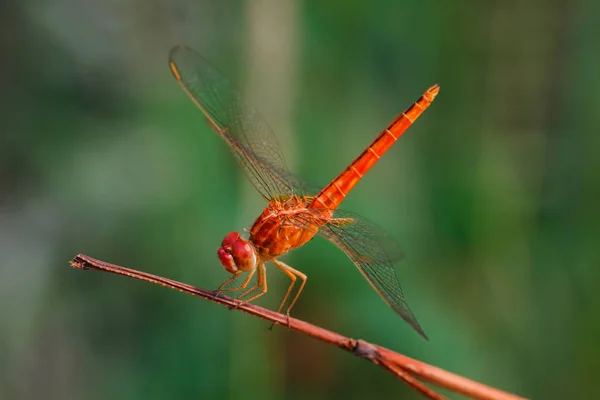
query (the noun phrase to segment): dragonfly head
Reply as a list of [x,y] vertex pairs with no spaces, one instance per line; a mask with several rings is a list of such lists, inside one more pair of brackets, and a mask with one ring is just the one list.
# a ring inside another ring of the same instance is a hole
[[235,273],[239,271],[244,271],[244,272],[253,270],[257,264],[257,256],[254,246],[249,242],[241,238],[238,232],[231,232],[225,236],[217,253],[221,263],[226,270],[231,273]]

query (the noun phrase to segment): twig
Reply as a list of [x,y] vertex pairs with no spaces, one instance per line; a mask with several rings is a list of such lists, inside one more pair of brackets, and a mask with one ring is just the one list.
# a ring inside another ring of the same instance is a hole
[[283,325],[294,330],[345,350],[357,356],[368,360],[378,365],[431,399],[445,399],[441,395],[429,388],[414,377],[418,377],[436,385],[475,399],[502,400],[518,400],[523,398],[482,384],[457,375],[417,360],[404,356],[389,349],[361,340],[355,340],[298,319],[292,318],[252,304],[245,303],[229,297],[166,278],[104,262],[80,253],[71,261],[71,265],[76,268],[85,270],[89,269],[103,271],[138,279],[157,284],[195,296],[222,305],[237,309],[279,325]]
[[447,398],[434,391],[405,371],[401,368],[387,361],[382,360],[378,363],[383,369],[389,372],[393,375],[401,379],[428,398],[436,400],[444,400]]

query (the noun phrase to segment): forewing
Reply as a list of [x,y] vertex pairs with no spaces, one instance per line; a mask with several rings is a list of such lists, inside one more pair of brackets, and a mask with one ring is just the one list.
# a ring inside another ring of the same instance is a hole
[[275,136],[261,115],[254,109],[244,104],[242,97],[230,83],[227,78],[199,54],[187,47],[177,46],[171,50],[170,57],[171,70],[183,89],[204,114],[209,124],[227,143],[250,180],[265,199],[269,200],[274,198],[290,196],[297,193],[302,186],[302,181],[287,171],[283,156]]
[[393,239],[381,228],[375,224],[355,214],[341,210],[335,210],[332,217],[328,219],[326,223],[319,228],[318,233],[332,242],[347,254],[363,275],[386,302],[412,327],[427,340],[427,337],[409,307],[406,301],[393,265],[393,261],[399,261],[402,257],[402,253]]

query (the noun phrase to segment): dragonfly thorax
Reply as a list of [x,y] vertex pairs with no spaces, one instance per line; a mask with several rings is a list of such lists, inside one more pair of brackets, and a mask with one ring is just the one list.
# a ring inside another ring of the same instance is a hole
[[225,236],[217,253],[221,263],[226,270],[231,273],[235,273],[239,271],[243,271],[245,272],[253,270],[257,264],[257,257],[255,248],[251,243],[241,238],[240,234],[237,232],[231,232]]
[[307,208],[309,202],[312,198],[295,196],[271,201],[251,227],[249,240],[253,244],[262,262],[284,255],[289,251],[303,245],[314,237],[320,224],[317,214]]

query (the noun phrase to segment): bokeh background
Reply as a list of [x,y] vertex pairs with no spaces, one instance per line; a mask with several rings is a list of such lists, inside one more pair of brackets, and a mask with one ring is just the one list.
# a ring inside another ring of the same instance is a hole
[[[386,306],[341,251],[321,238],[288,255],[284,260],[310,276],[294,315],[351,337],[366,339],[465,376],[526,396],[540,399],[599,398],[600,339],[600,207],[600,78],[600,4],[589,0],[480,2],[387,1],[357,2],[134,0],[77,1],[5,0],[0,3],[0,393],[2,399],[309,399],[420,398],[414,392],[377,368],[346,353],[281,328],[268,331],[266,322],[157,286],[112,275],[71,269],[67,263],[77,252],[213,290],[228,277],[216,258],[216,249],[225,233],[249,227],[264,205],[225,146],[171,77],[167,64],[168,51],[176,44],[186,44],[201,52],[229,76],[272,125],[292,170],[322,186],[340,172],[390,121],[437,81],[442,89],[434,104],[347,198],[343,206],[380,224],[400,242],[407,259],[396,267],[408,301],[431,340],[425,342]],[[269,268],[270,291],[258,304],[276,308],[287,285],[287,277]]]

